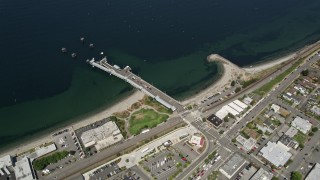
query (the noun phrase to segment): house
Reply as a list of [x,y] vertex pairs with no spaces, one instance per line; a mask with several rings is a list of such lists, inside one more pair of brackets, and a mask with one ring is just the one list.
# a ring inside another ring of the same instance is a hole
[[320,108],[319,107],[314,105],[310,110],[312,112],[318,116],[320,116]]
[[262,130],[263,132],[267,132],[266,131],[270,133],[274,133],[273,132],[276,128],[273,124],[270,119],[268,119],[264,121],[263,124],[263,125],[256,124],[258,125],[256,125],[258,129]]
[[302,118],[298,116],[291,122],[291,125],[297,129],[298,130],[305,134],[307,134],[310,130],[312,126],[312,125],[309,121]]

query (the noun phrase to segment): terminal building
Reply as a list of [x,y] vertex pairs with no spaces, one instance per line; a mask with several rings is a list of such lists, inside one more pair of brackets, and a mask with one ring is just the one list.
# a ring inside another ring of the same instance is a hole
[[123,138],[123,134],[122,136],[121,132],[117,126],[114,121],[108,121],[108,122],[96,128],[92,129],[89,130],[82,133],[80,138],[85,148],[94,146],[98,151],[109,146],[122,140]]

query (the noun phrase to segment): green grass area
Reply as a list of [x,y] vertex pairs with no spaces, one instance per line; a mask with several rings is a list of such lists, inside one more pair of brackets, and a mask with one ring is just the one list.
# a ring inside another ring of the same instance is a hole
[[270,81],[266,84],[263,85],[263,86],[253,92],[261,96],[263,96],[267,93],[272,90],[275,85],[279,83],[288,75],[296,69],[299,65],[303,63],[304,60],[302,59],[300,59],[294,63],[291,67],[275,78]]
[[281,122],[277,119],[271,121],[273,125],[277,126],[277,127],[281,125]]
[[50,164],[51,164],[55,163],[68,156],[69,154],[69,152],[67,151],[60,151],[62,152],[57,152],[45,157],[37,159],[34,161],[33,162],[33,166],[35,170],[42,170],[47,166]]
[[140,133],[142,129],[152,128],[157,126],[159,124],[167,120],[169,116],[164,114],[161,114],[157,112],[152,109],[142,109],[132,114],[129,121],[130,123],[129,130],[132,135],[135,135]]
[[296,140],[299,144],[300,145],[304,145],[305,141],[306,143],[307,137],[307,136],[300,132],[299,132],[293,137],[295,141]]
[[158,102],[152,98],[148,96],[149,97],[145,97],[143,100],[144,104],[152,107],[159,112],[170,114],[172,114],[172,111],[169,109],[165,107]]

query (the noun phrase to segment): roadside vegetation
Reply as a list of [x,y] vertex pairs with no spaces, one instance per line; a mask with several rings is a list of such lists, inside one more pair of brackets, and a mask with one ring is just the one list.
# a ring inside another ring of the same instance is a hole
[[264,95],[272,90],[274,86],[282,81],[283,81],[284,78],[296,69],[299,65],[303,63],[304,59],[300,59],[297,61],[289,68],[281,74],[267,83],[263,85],[263,86],[253,92],[261,96],[265,96]]
[[153,108],[157,111],[163,113],[172,114],[172,111],[169,109],[168,109],[152,98],[148,96],[146,96],[143,98],[143,102],[144,104]]
[[157,112],[152,109],[141,109],[141,110],[134,112],[131,116],[129,122],[129,131],[132,135],[136,135],[140,133],[143,129],[147,129],[155,127],[159,124],[166,121],[167,120],[169,116],[165,114],[162,114]]
[[62,159],[63,159],[69,155],[69,152],[67,151],[60,151],[62,152],[57,152],[45,157],[37,159],[34,162],[33,160],[33,165],[34,169],[40,171],[38,170],[42,170],[44,169],[50,164],[56,163]]

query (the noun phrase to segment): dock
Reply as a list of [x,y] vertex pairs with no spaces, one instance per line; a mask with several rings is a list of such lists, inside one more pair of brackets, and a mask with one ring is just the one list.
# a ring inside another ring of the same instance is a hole
[[178,113],[184,111],[184,106],[179,103],[179,102],[160,90],[144,80],[138,76],[131,72],[131,68],[128,66],[122,69],[118,66],[109,64],[106,57],[105,56],[102,60],[96,61],[94,59],[86,61],[93,67],[99,68],[100,69],[123,80],[142,92],[151,97],[169,109],[173,111],[177,111]]

